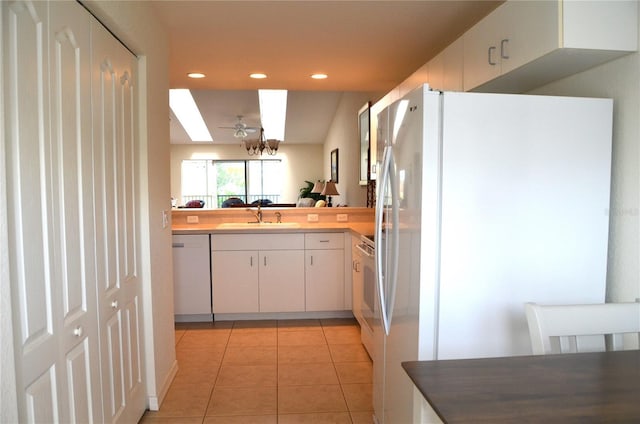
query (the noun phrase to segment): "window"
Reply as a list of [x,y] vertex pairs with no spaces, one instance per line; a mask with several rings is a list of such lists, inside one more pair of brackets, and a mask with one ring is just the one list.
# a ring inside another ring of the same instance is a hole
[[220,208],[225,200],[231,197],[237,197],[245,203],[259,202],[279,203],[282,189],[282,169],[280,160],[183,160],[181,170],[182,200],[183,204],[190,200],[205,200],[205,208]]

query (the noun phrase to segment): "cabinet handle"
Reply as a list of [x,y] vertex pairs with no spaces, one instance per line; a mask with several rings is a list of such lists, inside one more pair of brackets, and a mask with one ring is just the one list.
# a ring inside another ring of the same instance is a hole
[[179,243],[175,242],[177,243],[172,243],[172,247],[175,248],[184,248],[184,243]]
[[328,240],[321,240],[318,242],[323,243],[327,243],[331,241],[327,239]]
[[494,46],[492,46],[488,48],[488,62],[491,66],[495,66],[497,64],[494,60],[493,62],[492,53],[497,48]]
[[83,333],[83,329],[82,326],[77,326],[73,331],[74,336],[79,337],[81,337]]
[[263,260],[264,266],[267,266],[267,259],[266,261],[267,257],[265,256],[264,255]]
[[509,41],[509,39],[504,39],[502,40],[501,41],[501,58],[504,59],[509,59],[509,56],[506,48]]
[[310,259],[310,265],[313,266],[313,257],[311,254]]
[[250,266],[253,267],[253,256],[250,256]]
[[111,305],[112,309],[117,309],[118,307],[118,302],[119,301],[115,300],[111,302]]

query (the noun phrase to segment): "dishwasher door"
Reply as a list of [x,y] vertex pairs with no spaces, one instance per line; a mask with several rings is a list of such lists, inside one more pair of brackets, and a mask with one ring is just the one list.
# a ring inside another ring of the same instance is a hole
[[212,300],[210,254],[210,235],[173,235],[172,244],[173,250],[174,311],[176,321],[199,321],[212,319]]

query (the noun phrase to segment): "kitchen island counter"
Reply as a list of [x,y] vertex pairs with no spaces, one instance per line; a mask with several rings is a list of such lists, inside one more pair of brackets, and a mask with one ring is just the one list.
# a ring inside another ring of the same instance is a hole
[[[219,210],[181,209],[172,211],[172,234],[196,234],[276,232],[280,233],[303,232],[340,232],[351,231],[361,235],[373,234],[374,226],[374,210],[370,208],[348,208],[262,208],[263,220],[270,223],[261,224],[253,223],[254,218],[252,213],[256,208],[250,210],[232,208]],[[282,224],[276,223],[276,212],[281,214]],[[309,217],[318,219],[316,221],[308,221]],[[346,217],[347,221],[337,221]]]

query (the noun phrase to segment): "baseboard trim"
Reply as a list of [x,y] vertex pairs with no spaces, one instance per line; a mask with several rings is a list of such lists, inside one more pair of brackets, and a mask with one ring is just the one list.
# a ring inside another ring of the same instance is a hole
[[172,382],[176,375],[178,371],[178,364],[177,360],[175,360],[160,389],[158,396],[149,396],[148,401],[149,406],[149,410],[154,411],[158,411],[160,408],[160,406],[164,400]]
[[214,314],[214,320],[217,321],[244,320],[272,320],[301,319],[319,319],[342,318],[354,318],[352,311],[348,310],[346,311],[311,312],[292,312],[270,313],[220,313]]

